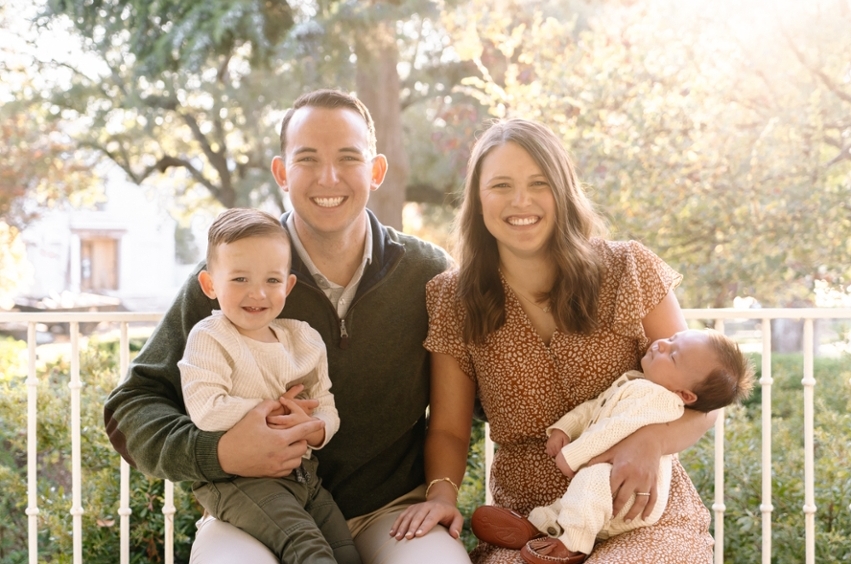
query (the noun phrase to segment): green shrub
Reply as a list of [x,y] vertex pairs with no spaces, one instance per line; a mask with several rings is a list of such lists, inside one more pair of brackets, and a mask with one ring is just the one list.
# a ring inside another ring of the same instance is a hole
[[482,421],[474,420],[471,437],[471,443],[468,455],[467,470],[459,492],[458,501],[459,509],[464,517],[464,526],[461,535],[461,539],[468,551],[472,550],[478,542],[470,527],[470,519],[474,510],[485,503],[485,425]]
[[[848,410],[851,403],[851,359],[845,356],[838,359],[818,357],[815,361],[814,441],[816,560],[821,563],[851,562],[851,516],[848,505],[851,501],[851,417]],[[803,358],[799,355],[772,355],[772,564],[796,564],[805,561],[803,394],[802,390]],[[761,430],[761,390],[758,385],[752,398],[742,407],[727,408],[725,423],[725,476],[724,561],[731,564],[761,561],[762,518],[760,508],[762,491]],[[711,508],[714,501],[714,429],[691,449],[681,454],[680,458],[707,506]],[[761,367],[758,356],[754,365]]]
[[[111,447],[103,428],[102,411],[105,398],[118,380],[115,344],[93,342],[81,353],[81,418],[83,554],[87,563],[114,563],[120,551],[119,489],[119,457]],[[72,503],[71,481],[70,364],[61,358],[41,364],[38,369],[38,410],[37,433],[38,463],[38,510],[39,561],[61,563],[73,561],[73,521],[70,511]],[[27,562],[28,519],[25,513],[27,502],[26,420],[27,414],[26,365],[21,359],[26,345],[5,340],[0,347],[0,428],[0,438],[4,447],[0,456],[0,564]],[[132,562],[159,562],[164,560],[163,538],[164,524],[163,507],[164,483],[131,469],[130,489],[131,525],[130,549]],[[175,562],[188,562],[190,543],[200,511],[186,484],[175,484]]]
[[[851,561],[851,416],[851,358],[816,359],[814,376],[816,380],[815,435],[816,560],[827,563]],[[102,405],[117,380],[117,344],[92,342],[82,353],[81,445],[83,460],[83,553],[87,563],[114,563],[119,553],[119,461],[102,428]],[[72,551],[69,364],[65,359],[42,363],[38,370],[38,453],[39,561],[70,563]],[[777,355],[773,357],[772,416],[772,541],[773,564],[797,563],[804,561],[803,408],[801,355]],[[9,339],[0,341],[0,515],[0,564],[27,562],[26,419],[26,345]],[[743,407],[729,408],[726,413],[725,454],[725,563],[749,563],[761,561],[761,389],[758,385],[752,397]],[[159,562],[163,560],[163,482],[131,470],[131,562]],[[485,500],[484,423],[474,423],[467,472],[460,489],[459,506],[466,519],[461,539],[469,550],[477,543],[468,526],[471,513]],[[714,503],[714,436],[711,430],[698,444],[680,457],[708,508]],[[196,519],[201,515],[187,484],[175,484],[175,561],[187,562]]]

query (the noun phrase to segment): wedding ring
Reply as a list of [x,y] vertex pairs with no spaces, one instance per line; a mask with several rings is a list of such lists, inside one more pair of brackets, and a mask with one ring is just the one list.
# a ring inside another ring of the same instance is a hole
[[635,492],[635,495],[638,496],[649,496],[652,495],[648,492]]

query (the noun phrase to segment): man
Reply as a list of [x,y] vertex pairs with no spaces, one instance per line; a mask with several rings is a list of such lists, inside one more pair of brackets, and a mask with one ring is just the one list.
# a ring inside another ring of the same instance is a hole
[[[332,90],[321,90],[301,96],[284,117],[281,130],[281,156],[272,160],[272,172],[280,187],[289,194],[294,210],[281,218],[293,241],[293,272],[298,280],[280,316],[308,321],[322,336],[328,351],[329,371],[341,421],[339,434],[317,455],[323,485],[332,493],[347,520],[364,563],[469,562],[455,524],[452,531],[441,528],[421,538],[397,541],[388,534],[397,515],[409,505],[425,499],[423,448],[429,392],[429,362],[422,344],[428,330],[424,284],[450,264],[447,255],[439,248],[381,225],[366,208],[369,194],[382,184],[388,166],[385,157],[376,153],[374,125],[366,107],[354,97]],[[306,448],[305,437],[317,428],[312,421],[286,430],[269,428],[265,419],[281,405],[271,400],[262,403],[227,432],[200,432],[185,414],[177,364],[192,326],[219,305],[205,296],[196,282],[197,272],[192,275],[132,366],[126,379],[112,392],[105,406],[105,422],[112,444],[127,460],[146,473],[174,480],[213,481],[238,476],[284,476],[297,467]],[[270,553],[250,536],[222,522],[205,518],[200,524],[192,555],[192,562],[275,562]]]

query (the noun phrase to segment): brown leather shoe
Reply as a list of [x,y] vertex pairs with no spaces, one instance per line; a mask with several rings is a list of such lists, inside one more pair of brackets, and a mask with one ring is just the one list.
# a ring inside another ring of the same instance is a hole
[[580,564],[587,558],[586,554],[570,551],[559,539],[547,537],[530,540],[527,544],[523,546],[520,553],[523,560],[529,564]]
[[541,532],[524,517],[512,510],[506,508],[494,506],[480,506],[474,512],[471,519],[471,528],[478,539],[502,548],[518,550],[525,546],[527,542],[543,535]]

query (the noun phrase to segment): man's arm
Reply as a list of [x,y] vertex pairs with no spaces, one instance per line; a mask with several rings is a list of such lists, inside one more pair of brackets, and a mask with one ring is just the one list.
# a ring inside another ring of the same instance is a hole
[[203,294],[196,280],[198,268],[189,278],[136,359],[132,362],[125,378],[110,395],[105,405],[104,416],[107,432],[114,447],[130,464],[147,474],[174,480],[213,480],[227,477],[218,463],[216,452],[218,442],[223,432],[201,432],[191,421],[185,411],[177,363],[181,358],[189,331],[198,321],[211,314],[214,303]]

